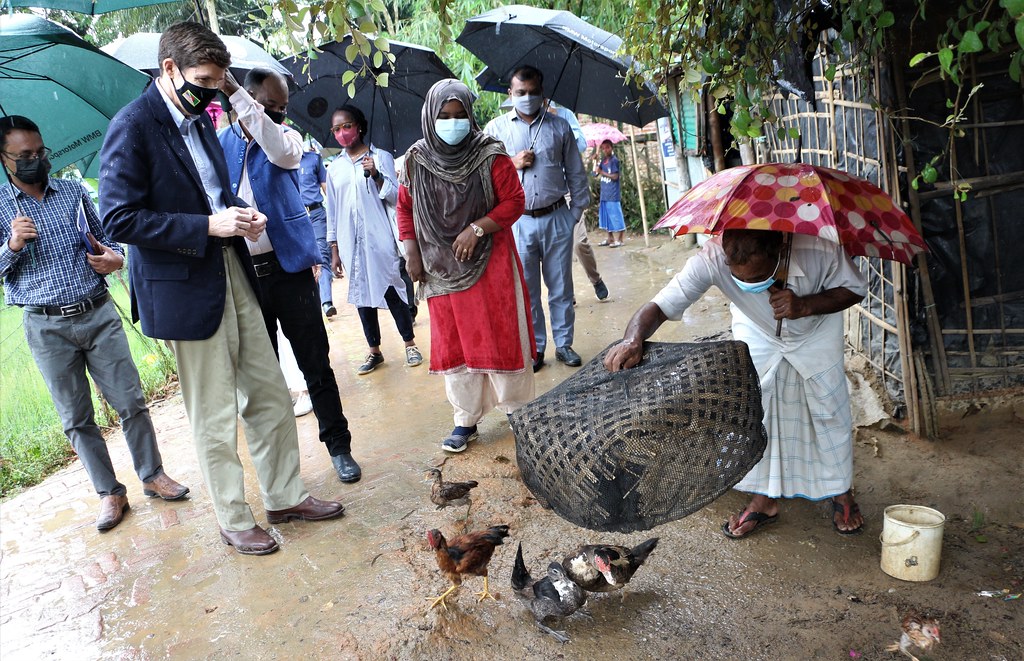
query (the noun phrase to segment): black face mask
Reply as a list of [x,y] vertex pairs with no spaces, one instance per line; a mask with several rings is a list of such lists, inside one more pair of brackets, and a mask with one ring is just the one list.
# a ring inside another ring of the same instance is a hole
[[15,159],[16,169],[13,175],[20,181],[29,185],[33,185],[45,182],[51,170],[51,162],[46,158],[40,158],[38,159]]
[[175,92],[187,113],[196,116],[200,115],[217,96],[220,90],[215,88],[207,88],[196,85],[186,80],[182,75],[183,85],[179,88],[175,88]]
[[280,112],[264,109],[265,114],[276,124],[281,125],[286,117],[286,112]]

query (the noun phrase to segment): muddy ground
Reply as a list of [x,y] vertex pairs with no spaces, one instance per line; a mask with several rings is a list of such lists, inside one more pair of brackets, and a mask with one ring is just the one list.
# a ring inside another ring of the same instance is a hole
[[[222,544],[194,457],[182,403],[174,394],[153,410],[168,473],[192,487],[190,500],[169,504],[144,498],[118,433],[109,442],[133,508],[120,527],[101,536],[93,527],[97,501],[77,463],[0,504],[0,658],[9,659],[173,658],[476,659],[902,659],[884,648],[898,638],[900,615],[911,607],[932,612],[941,622],[943,639],[931,659],[1024,659],[1024,601],[978,596],[980,590],[1024,591],[1023,404],[991,406],[974,415],[949,414],[940,443],[867,427],[857,431],[855,486],[867,523],[864,535],[843,538],[832,530],[828,505],[786,501],[779,522],[742,541],[727,540],[719,531],[722,520],[745,505],[745,496],[734,491],[684,520],[631,536],[598,534],[569,525],[531,499],[518,478],[512,436],[503,415],[491,414],[482,422],[480,440],[444,465],[447,478],[479,480],[471,528],[502,522],[511,526],[511,543],[498,549],[491,566],[491,587],[500,599],[478,603],[473,595],[483,581],[471,578],[447,611],[424,612],[430,600],[446,587],[425,541],[425,531],[436,526],[449,535],[462,529],[459,511],[436,512],[421,472],[444,458],[437,445],[452,424],[441,378],[400,364],[401,342],[383,316],[385,365],[367,378],[354,375],[365,353],[355,311],[343,305],[330,324],[332,355],[365,477],[356,486],[337,483],[311,414],[299,420],[303,476],[314,495],[341,499],[349,509],[345,519],[323,523],[291,523],[271,528],[283,550],[263,558],[241,557]],[[516,542],[523,542],[527,563],[535,572],[578,544],[600,541],[634,544],[650,536],[661,538],[658,548],[630,585],[626,598],[597,596],[588,603],[589,616],[575,615],[563,624],[572,642],[562,645],[538,631],[508,589]],[[596,249],[611,298],[600,303],[577,269],[577,350],[588,359],[618,336],[632,311],[659,288],[692,252],[658,237],[648,249],[635,237],[622,249]],[[908,583],[879,571],[882,509],[896,503],[926,504],[947,514],[941,572],[931,583]],[[686,342],[716,335],[728,327],[726,301],[712,293],[688,312],[685,323],[668,326],[653,339]],[[549,365],[537,375],[540,393],[571,374],[565,366]],[[252,471],[248,472],[248,494],[258,521],[266,522]],[[429,347],[427,319],[417,325],[420,347]],[[336,284],[336,300],[344,300],[344,282]]]

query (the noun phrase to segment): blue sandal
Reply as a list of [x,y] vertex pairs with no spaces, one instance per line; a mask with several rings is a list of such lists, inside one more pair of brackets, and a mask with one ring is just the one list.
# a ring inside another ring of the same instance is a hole
[[456,426],[452,432],[442,441],[441,446],[442,450],[453,453],[460,453],[467,449],[468,443],[478,438],[477,427],[475,424],[473,427],[466,427]]

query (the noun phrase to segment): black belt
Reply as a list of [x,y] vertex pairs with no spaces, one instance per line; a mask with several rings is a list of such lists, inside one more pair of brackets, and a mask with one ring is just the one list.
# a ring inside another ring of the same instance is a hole
[[566,204],[565,199],[560,197],[557,201],[545,207],[534,209],[526,209],[523,214],[533,217],[543,216],[551,213]]
[[210,236],[209,240],[214,246],[224,248],[230,248],[233,244],[233,237],[214,237]]
[[273,252],[269,252],[252,256],[253,264],[257,277],[265,277],[284,270]]
[[311,205],[309,205],[305,207],[308,213],[309,212],[310,212],[317,209],[322,208],[323,204],[320,202],[318,202]]
[[43,314],[51,316],[72,317],[77,316],[101,306],[108,299],[108,293],[105,291],[95,296],[72,304],[61,306],[36,306],[26,305],[22,306],[25,311],[37,314]]

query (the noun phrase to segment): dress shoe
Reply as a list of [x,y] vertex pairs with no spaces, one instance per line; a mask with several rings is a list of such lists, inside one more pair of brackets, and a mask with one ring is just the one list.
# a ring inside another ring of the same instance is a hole
[[599,279],[597,283],[594,284],[595,293],[599,301],[600,300],[604,300],[608,297],[609,293],[608,289],[603,280]]
[[224,544],[234,547],[239,554],[250,555],[265,555],[277,551],[279,547],[275,539],[258,525],[248,530],[242,531],[228,531],[221,529],[220,534]]
[[579,367],[582,363],[582,359],[569,345],[562,347],[557,347],[555,355],[557,360],[571,367]]
[[268,523],[279,524],[294,519],[309,521],[329,520],[344,515],[344,507],[340,502],[319,500],[309,495],[304,501],[291,508],[275,511],[267,510]]
[[350,453],[346,453],[331,457],[332,463],[336,471],[339,480],[344,483],[351,483],[358,482],[361,477],[361,469],[358,463],[355,461]]
[[164,473],[160,473],[156,478],[149,482],[143,483],[143,494],[149,497],[159,497],[167,501],[172,501],[182,499],[189,493],[190,489],[178,483]]
[[100,513],[96,521],[96,526],[98,530],[103,531],[109,530],[115,527],[122,521],[124,514],[130,507],[128,500],[126,495],[112,495],[102,496],[101,501]]
[[539,371],[544,365],[544,351],[538,351],[535,359],[533,363],[533,372],[535,373]]

